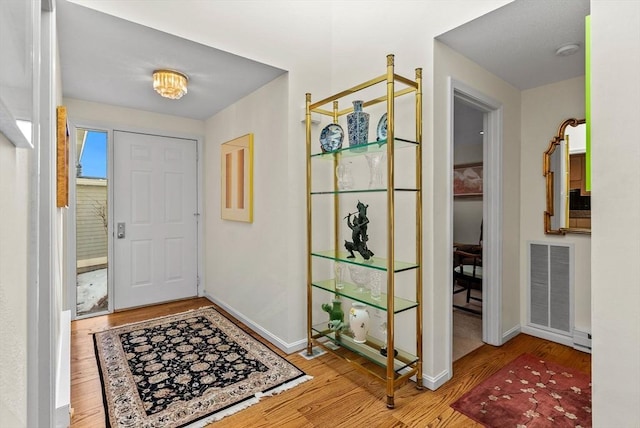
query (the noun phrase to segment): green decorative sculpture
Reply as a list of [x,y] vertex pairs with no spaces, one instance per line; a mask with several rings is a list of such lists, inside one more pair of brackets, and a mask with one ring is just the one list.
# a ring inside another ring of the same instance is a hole
[[[345,241],[345,247],[349,253],[348,258],[355,258],[354,251],[356,251],[366,260],[370,259],[374,254],[367,246],[368,236],[367,231],[369,220],[367,217],[367,210],[368,206],[359,201],[358,201],[356,213],[349,213],[346,217],[348,226],[352,231],[352,241]],[[353,215],[353,221],[350,219]]]
[[341,306],[342,302],[337,296],[336,298],[332,300],[332,304],[322,304],[322,310],[328,313],[330,318],[329,323],[329,328],[334,331],[338,331],[347,326],[344,323],[344,313]]

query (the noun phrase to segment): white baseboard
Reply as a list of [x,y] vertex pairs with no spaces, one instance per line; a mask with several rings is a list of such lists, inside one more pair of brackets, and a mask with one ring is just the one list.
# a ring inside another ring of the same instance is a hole
[[520,325],[516,325],[511,329],[504,333],[502,337],[502,344],[504,344],[515,337],[519,334],[521,333],[521,327]]
[[536,328],[531,326],[522,326],[522,332],[526,334],[558,343],[566,346],[573,347],[574,345],[573,340],[571,337],[559,334],[545,330]]
[[252,320],[236,310],[226,303],[217,299],[205,292],[203,296],[226,311],[240,321],[249,327],[258,334],[287,354],[290,354],[298,352],[307,347],[307,340],[304,338],[292,343],[288,343],[273,334]]
[[60,313],[60,339],[58,357],[58,364],[56,378],[55,409],[55,428],[66,428],[70,426],[70,381],[71,377],[70,368],[70,344],[71,314],[69,310]]
[[439,374],[434,377],[428,376],[423,374],[423,386],[433,391],[434,391],[451,379],[452,375],[449,370],[444,370]]

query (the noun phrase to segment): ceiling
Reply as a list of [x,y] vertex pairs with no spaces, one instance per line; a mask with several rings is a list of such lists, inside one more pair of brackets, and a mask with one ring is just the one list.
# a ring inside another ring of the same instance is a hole
[[[62,96],[201,120],[207,119],[285,72],[281,69],[257,62],[62,0],[57,1],[59,43],[63,90]],[[517,0],[436,38],[514,86],[522,90],[584,75],[584,49],[573,55],[561,58],[555,55],[556,48],[566,43],[577,43],[584,48],[584,16],[589,13],[589,0]],[[160,97],[152,90],[151,73],[158,68],[177,69],[189,76],[189,93],[179,100],[171,100]]]
[[[57,2],[57,21],[63,92],[64,97],[73,98],[200,120],[205,120],[282,74],[284,70],[254,61],[103,13],[63,0]],[[160,68],[167,68],[181,71],[189,77],[188,93],[179,100],[172,100],[160,97],[152,88],[152,71]]]
[[[437,37],[437,39],[520,90],[524,90],[584,75],[585,71],[585,30],[584,17],[590,13],[590,0],[517,0]],[[557,48],[568,43],[578,43],[581,48],[576,54],[563,57],[555,55]]]

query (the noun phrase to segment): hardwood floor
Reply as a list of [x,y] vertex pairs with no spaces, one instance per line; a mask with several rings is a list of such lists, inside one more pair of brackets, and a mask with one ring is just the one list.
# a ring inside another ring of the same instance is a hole
[[[453,364],[454,378],[436,391],[418,391],[411,382],[396,391],[395,410],[386,409],[384,386],[372,378],[355,371],[349,364],[329,354],[308,361],[296,353],[286,358],[314,378],[282,394],[264,398],[257,404],[211,425],[217,427],[430,427],[481,427],[477,423],[450,408],[449,404],[522,353],[530,353],[589,374],[591,365],[591,355],[551,342],[521,334],[501,347],[482,346]],[[92,333],[115,326],[211,305],[209,300],[200,298],[137,309],[72,322],[71,339],[71,405],[74,409],[71,428],[100,427],[105,426],[105,420],[100,381],[94,353]],[[281,354],[275,347],[268,345]]]

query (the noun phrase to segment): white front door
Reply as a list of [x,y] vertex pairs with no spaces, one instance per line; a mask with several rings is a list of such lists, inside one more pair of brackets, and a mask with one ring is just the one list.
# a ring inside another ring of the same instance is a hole
[[196,141],[192,140],[120,131],[114,131],[114,173],[113,177],[114,229],[114,310],[197,296],[197,170]]

